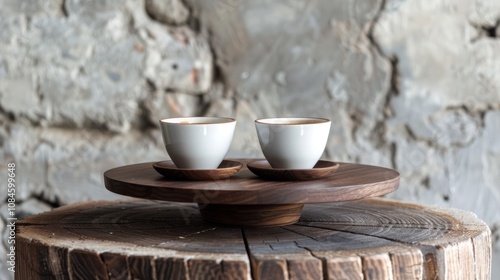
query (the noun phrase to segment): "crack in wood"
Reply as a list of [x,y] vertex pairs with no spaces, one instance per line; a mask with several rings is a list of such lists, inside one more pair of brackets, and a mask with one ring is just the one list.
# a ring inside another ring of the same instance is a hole
[[[331,225],[336,226],[343,226],[358,227],[362,226],[363,227],[384,228],[391,229],[391,228],[400,229],[406,229],[404,228],[413,229],[422,229],[437,230],[441,231],[450,232],[450,231],[459,233],[462,232],[470,232],[470,230],[466,230],[454,229],[451,227],[436,227],[438,226],[430,227],[426,227],[420,224],[405,224],[401,226],[396,226],[402,224],[394,224],[388,223],[377,225],[362,225],[350,223],[339,223],[334,221],[330,221]],[[329,221],[315,220],[309,220],[306,222],[299,222],[294,225],[298,224],[306,226],[312,223],[322,223],[324,224],[329,222]],[[468,224],[463,224],[466,226]]]
[[[311,256],[319,260],[321,263],[323,275],[323,279],[329,279],[328,276],[328,272],[327,259],[318,256],[310,249],[305,246],[303,246],[299,245],[297,241],[294,241],[297,247],[305,250],[308,251]],[[294,231],[290,229],[286,229],[290,231],[307,237],[307,236]]]
[[182,239],[188,237],[199,234],[210,231],[216,230],[217,228],[218,227],[215,227],[211,228],[203,230],[196,232],[191,233],[186,235],[180,236],[178,237]]
[[[320,260],[322,265],[324,279],[329,279],[328,273],[328,269],[327,258],[323,258],[316,255],[314,251],[307,247],[299,245],[297,241],[294,241],[297,247],[301,248],[307,251],[314,257]],[[366,278],[367,275],[370,275],[367,262],[368,262],[365,258],[365,254],[355,254],[361,259],[362,265],[361,269],[363,273],[362,279],[371,279],[370,277]],[[287,228],[287,230],[305,237],[309,238],[318,242],[322,242],[322,241],[312,236],[307,235]],[[312,226],[308,226],[300,225],[298,226],[324,229],[328,230],[327,228],[323,228]],[[388,253],[387,255],[389,256],[390,268],[393,268],[392,260]],[[352,234],[356,234],[351,232],[346,231],[334,230],[337,231]],[[372,237],[374,236],[369,236]]]
[[69,248],[68,249],[66,256],[66,260],[67,264],[66,270],[69,278],[69,280],[73,280],[72,274],[71,273],[71,269],[70,254],[72,250],[73,249]]
[[252,256],[248,240],[246,236],[243,228],[240,229],[245,246],[245,250],[248,258],[250,270],[251,279],[258,279],[258,277],[256,277],[253,265],[254,261],[255,261]]
[[108,265],[107,266],[106,261],[102,253],[99,253],[98,256],[103,264],[106,272],[106,275],[108,275],[108,279],[110,279],[111,274],[109,270]]
[[317,228],[320,229],[328,230],[332,230],[356,235],[360,235],[383,240],[393,242],[397,244],[411,245],[409,246],[414,248],[416,244],[417,245],[427,247],[433,247],[428,245],[418,243],[418,241],[412,242],[408,242],[401,240],[393,239],[391,238],[378,236],[360,232],[346,230],[340,229],[333,229],[328,227],[324,227],[312,225],[294,224],[298,226]]

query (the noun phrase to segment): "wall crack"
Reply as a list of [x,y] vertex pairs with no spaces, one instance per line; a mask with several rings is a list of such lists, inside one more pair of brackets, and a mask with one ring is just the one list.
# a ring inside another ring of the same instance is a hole
[[382,0],[376,15],[374,17],[368,29],[367,34],[370,44],[380,57],[388,62],[390,79],[388,89],[385,95],[383,110],[381,117],[374,126],[374,130],[370,139],[375,142],[380,149],[387,149],[390,154],[390,160],[393,166],[396,167],[395,161],[396,143],[387,143],[385,137],[387,129],[386,128],[386,121],[394,115],[391,105],[391,98],[400,94],[400,74],[398,68],[399,59],[396,55],[390,56],[386,55],[375,38],[374,31],[375,26],[379,21],[382,15],[386,10],[387,0]]
[[478,33],[477,36],[471,39],[471,43],[474,43],[483,38],[488,38],[499,39],[500,37],[500,19],[499,19],[492,25],[484,24],[470,23],[471,26],[475,28]]

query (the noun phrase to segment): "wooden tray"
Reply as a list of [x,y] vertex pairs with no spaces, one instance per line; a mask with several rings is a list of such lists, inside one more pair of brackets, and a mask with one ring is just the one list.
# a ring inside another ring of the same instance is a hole
[[230,178],[222,180],[210,181],[196,181],[170,180],[157,173],[153,168],[153,162],[130,165],[116,168],[109,170],[104,173],[105,186],[109,191],[126,196],[155,200],[198,203],[201,215],[207,221],[219,224],[250,227],[278,226],[296,223],[300,217],[303,205],[307,203],[320,203],[358,200],[362,198],[380,196],[395,191],[399,185],[399,173],[392,169],[367,165],[348,163],[342,163],[332,176],[311,181],[268,181],[260,178],[248,170],[245,164],[255,159],[237,159],[245,165],[240,171]]

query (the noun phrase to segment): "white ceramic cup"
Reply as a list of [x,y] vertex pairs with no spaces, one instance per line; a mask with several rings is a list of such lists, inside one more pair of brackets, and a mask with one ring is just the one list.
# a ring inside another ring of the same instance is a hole
[[178,118],[169,118],[160,120],[160,124],[162,135],[167,152],[177,168],[192,169],[217,169],[220,164],[223,160],[229,149],[233,138],[236,122],[234,118],[212,117],[182,117]]
[[263,154],[273,168],[292,169],[312,169],[324,152],[330,131],[331,121],[324,118],[267,118],[265,119],[256,119],[255,124],[258,137]]

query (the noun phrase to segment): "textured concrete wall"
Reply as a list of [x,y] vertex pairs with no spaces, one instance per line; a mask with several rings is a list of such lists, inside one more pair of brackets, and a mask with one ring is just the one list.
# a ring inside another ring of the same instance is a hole
[[[57,0],[38,1],[0,0],[0,153],[0,181],[7,182],[7,163],[16,162],[18,217],[74,202],[118,197],[103,189],[102,172],[114,166],[166,158],[157,123],[159,118],[189,115],[216,115],[237,117],[238,125],[230,156],[261,156],[253,124],[254,118],[270,116],[319,116],[331,118],[333,123],[325,158],[394,167],[402,173],[401,188],[390,196],[403,200],[460,208],[472,211],[489,224],[493,232],[495,255],[500,251],[500,84],[500,2],[496,0],[419,1],[389,0],[258,1],[230,0],[109,0],[105,1]],[[0,212],[0,230],[5,233],[6,207],[3,203]],[[5,253],[0,253],[0,279],[6,277]],[[0,199],[5,202],[6,192],[1,190]]]

